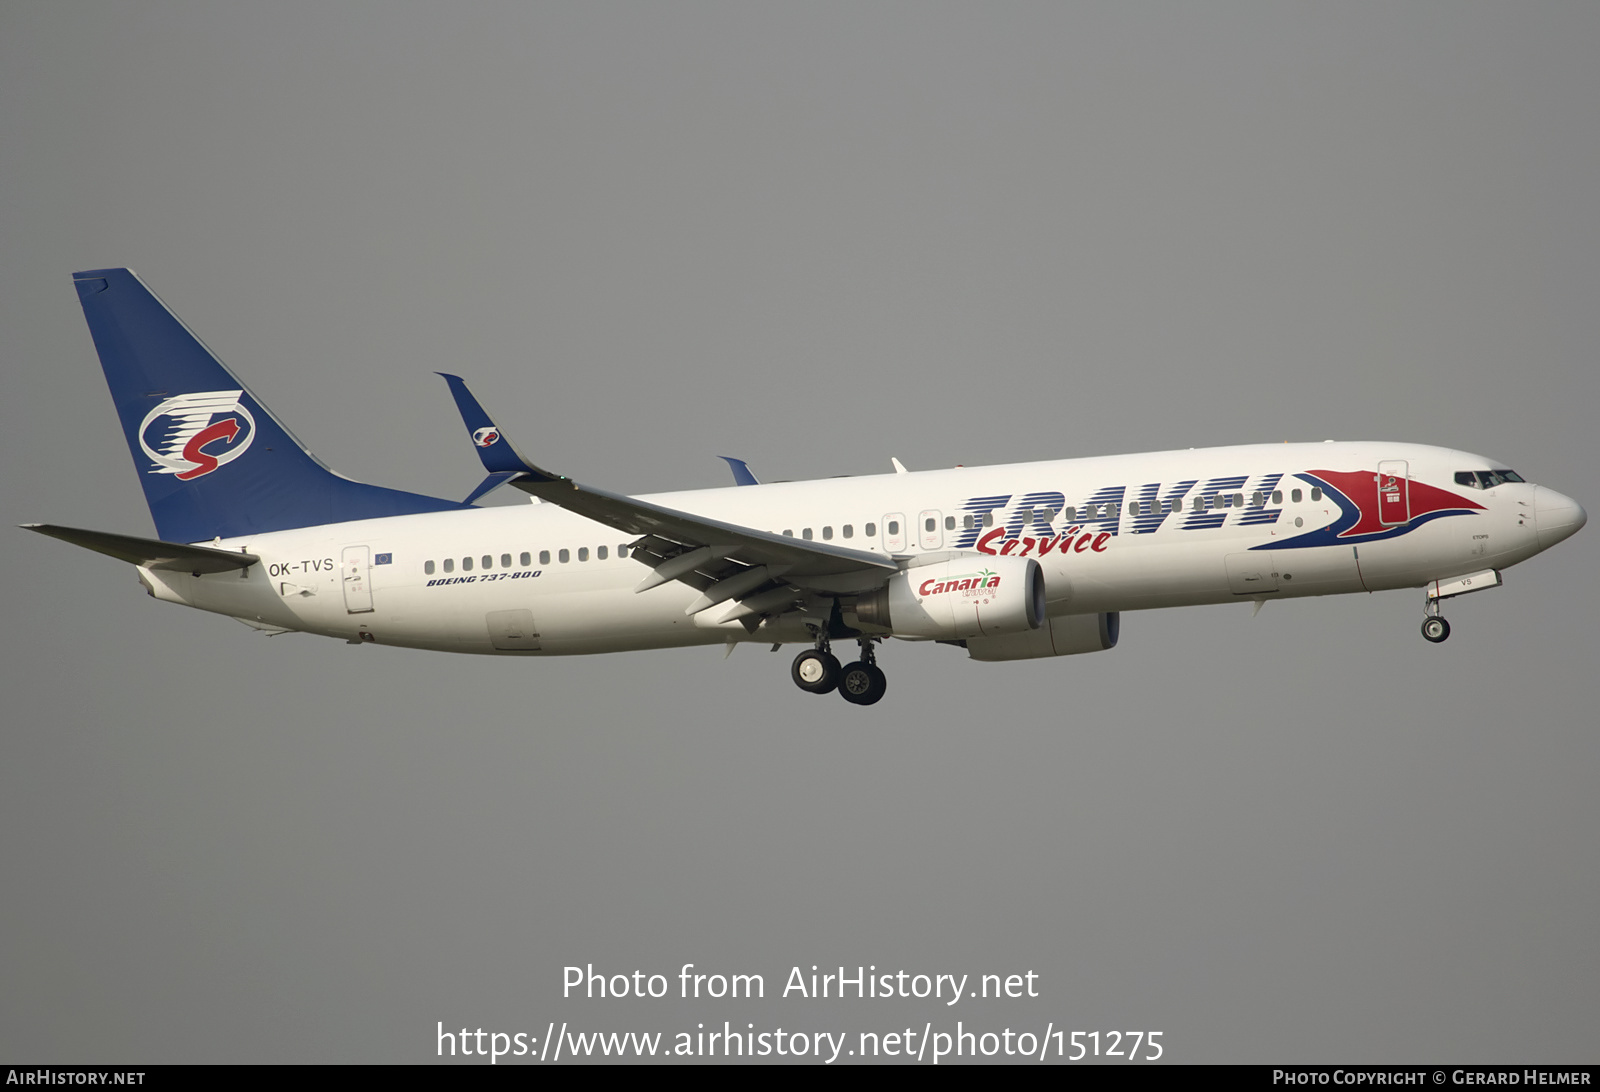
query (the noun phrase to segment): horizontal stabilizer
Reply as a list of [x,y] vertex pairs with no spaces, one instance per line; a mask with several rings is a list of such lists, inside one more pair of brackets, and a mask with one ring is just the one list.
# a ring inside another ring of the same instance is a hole
[[154,570],[189,572],[197,575],[245,569],[261,560],[258,556],[246,553],[173,543],[111,533],[43,524],[24,524],[23,528],[137,565]]

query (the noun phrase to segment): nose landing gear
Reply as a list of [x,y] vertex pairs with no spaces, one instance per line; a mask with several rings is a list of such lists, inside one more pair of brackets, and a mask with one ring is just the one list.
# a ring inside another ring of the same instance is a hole
[[1501,586],[1503,582],[1500,572],[1491,568],[1455,577],[1432,580],[1424,585],[1425,605],[1425,619],[1422,625],[1422,635],[1431,643],[1441,643],[1449,637],[1451,630],[1449,623],[1442,617],[1442,600]]
[[1421,627],[1422,636],[1431,643],[1443,643],[1450,635],[1451,629],[1449,623],[1442,615],[1441,599],[1428,597],[1425,602],[1425,619]]

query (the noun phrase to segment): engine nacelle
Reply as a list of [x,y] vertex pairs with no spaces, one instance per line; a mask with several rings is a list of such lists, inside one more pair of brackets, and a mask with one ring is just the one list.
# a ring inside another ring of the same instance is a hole
[[885,587],[857,599],[856,616],[865,625],[885,628],[898,635],[950,640],[1026,633],[1038,629],[1046,621],[1045,584],[1041,568],[1034,559],[988,556],[963,558],[904,570],[891,577]]
[[1116,611],[1096,614],[1070,615],[1050,618],[1045,625],[1031,632],[969,639],[965,642],[970,657],[975,660],[992,662],[1077,654],[1107,650],[1116,645],[1120,629],[1120,615]]

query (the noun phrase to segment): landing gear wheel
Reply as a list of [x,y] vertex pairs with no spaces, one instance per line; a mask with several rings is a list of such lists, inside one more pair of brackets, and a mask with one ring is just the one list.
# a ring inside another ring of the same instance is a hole
[[1424,638],[1432,643],[1442,643],[1450,636],[1450,625],[1443,617],[1428,617],[1422,624],[1421,631]]
[[839,676],[839,693],[846,701],[859,705],[870,705],[880,700],[886,692],[886,676],[874,663],[856,662],[843,667]]
[[838,660],[830,653],[819,649],[809,649],[800,653],[793,662],[791,670],[792,679],[799,688],[809,693],[824,694],[831,692],[839,685],[840,667]]

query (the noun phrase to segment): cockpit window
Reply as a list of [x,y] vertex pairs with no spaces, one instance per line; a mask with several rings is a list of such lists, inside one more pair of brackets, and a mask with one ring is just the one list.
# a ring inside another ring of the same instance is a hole
[[1456,484],[1472,488],[1489,489],[1504,483],[1526,481],[1520,475],[1509,469],[1498,469],[1486,471],[1461,471],[1454,474]]

